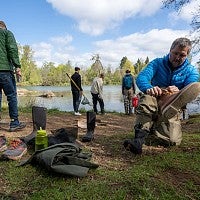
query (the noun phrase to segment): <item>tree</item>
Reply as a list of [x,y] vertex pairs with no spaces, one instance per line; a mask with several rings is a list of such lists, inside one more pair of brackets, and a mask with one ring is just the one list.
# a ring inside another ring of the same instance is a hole
[[148,55],[145,61],[145,65],[146,65],[150,62],[149,61]]
[[113,76],[111,68],[111,66],[108,66],[106,69],[106,75],[104,79],[106,84],[111,85],[109,84],[114,84],[112,82]]
[[120,69],[123,69],[126,61],[127,59],[127,57],[125,55],[121,60],[120,65]]
[[53,68],[55,68],[54,63],[50,62],[44,62],[43,66],[41,68],[42,84],[43,85],[51,85],[52,80],[49,78],[51,78],[50,76],[52,75],[50,75]]
[[141,59],[138,58],[138,59],[134,66],[135,66],[135,70],[136,76],[148,63],[149,62],[147,58],[149,57],[147,57],[145,61],[145,62]]
[[83,78],[82,76],[83,82],[86,82],[84,83],[90,85],[92,82],[95,76],[96,77],[97,76],[97,72],[92,69],[93,68],[88,68],[86,71],[85,75]]
[[113,74],[112,80],[112,84],[116,85],[121,84],[122,80],[121,70],[120,69],[116,69],[114,73]]
[[[37,70],[37,68],[34,61],[33,60],[33,52],[30,46],[26,45],[24,46],[19,46],[19,52],[21,65],[22,75],[22,81],[25,82],[29,82],[31,79],[32,84],[35,84],[32,82],[33,80],[31,76],[32,74],[40,76]],[[40,79],[40,77],[36,80],[36,84],[35,82],[36,85]]]
[[103,72],[103,66],[100,60],[99,54],[97,54],[93,56],[92,59],[93,60],[94,60],[96,61],[92,64],[91,69],[97,73],[96,75],[97,75]]
[[[192,52],[195,54],[199,53],[200,49],[200,16],[200,5],[198,6],[197,6],[193,13],[193,17],[191,23],[191,25],[193,29],[191,35],[193,37],[192,41],[193,43],[193,47]],[[191,3],[192,0],[165,0],[163,1],[164,7],[168,8],[173,7],[176,11],[180,12],[183,7],[184,6],[190,3]]]
[[122,58],[120,64],[121,74],[123,75],[125,73],[126,69],[130,69],[130,70],[134,75],[135,73],[135,69],[131,61],[129,60],[128,59],[126,56]]
[[31,85],[40,85],[42,80],[42,76],[41,78],[40,73],[38,69],[31,71],[30,75],[30,79],[29,82]]

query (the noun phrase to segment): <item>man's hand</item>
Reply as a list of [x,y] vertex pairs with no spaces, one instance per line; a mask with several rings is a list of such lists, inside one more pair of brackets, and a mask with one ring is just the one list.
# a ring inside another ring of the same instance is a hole
[[152,88],[146,90],[146,93],[151,96],[157,97],[161,95],[162,93],[162,89],[160,87],[156,86]]
[[21,69],[20,68],[16,68],[15,72],[17,74],[15,75],[21,76]]
[[146,93],[151,96],[157,97],[162,95],[164,93],[168,92],[170,94],[171,92],[171,94],[175,93],[179,91],[178,86],[177,88],[174,84],[173,86],[168,86],[167,88],[163,89],[159,88],[161,87],[156,86],[152,88],[148,89],[147,89]]
[[21,82],[21,69],[20,68],[16,68],[15,72],[16,76],[16,78],[17,82]]
[[174,84],[173,86],[169,86],[165,89],[167,90],[171,93],[175,93],[179,91],[179,90]]

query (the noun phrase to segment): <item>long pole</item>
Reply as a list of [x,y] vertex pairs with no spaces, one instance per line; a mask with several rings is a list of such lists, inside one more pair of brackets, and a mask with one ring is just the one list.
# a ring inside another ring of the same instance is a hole
[[[76,88],[80,91],[80,89],[76,83],[74,81],[69,75],[70,74],[66,73],[70,80],[72,81]],[[89,105],[91,106],[91,104],[87,98],[83,93],[82,91],[82,94],[86,99]]]

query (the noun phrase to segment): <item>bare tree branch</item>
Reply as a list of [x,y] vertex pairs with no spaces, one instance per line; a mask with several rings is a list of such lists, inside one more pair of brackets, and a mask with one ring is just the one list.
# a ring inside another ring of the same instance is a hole
[[177,11],[178,11],[186,4],[190,3],[192,1],[190,0],[163,0],[163,3],[164,7],[168,8],[172,7],[173,8]]
[[[200,29],[200,4],[196,9],[193,14],[193,16],[190,26],[191,24],[192,29],[191,32],[190,36],[191,35],[193,46],[192,53],[195,55],[200,52],[200,33],[199,35]],[[163,4],[164,8],[171,8],[175,9],[178,13],[180,13],[182,8],[187,4],[188,4],[193,0],[163,0]]]

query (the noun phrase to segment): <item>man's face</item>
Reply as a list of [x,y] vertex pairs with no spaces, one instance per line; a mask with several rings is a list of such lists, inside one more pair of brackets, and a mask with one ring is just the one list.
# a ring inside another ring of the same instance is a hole
[[170,54],[169,60],[173,67],[175,68],[181,65],[185,60],[187,58],[189,47],[179,48],[181,47],[176,46],[175,48],[171,49]]

